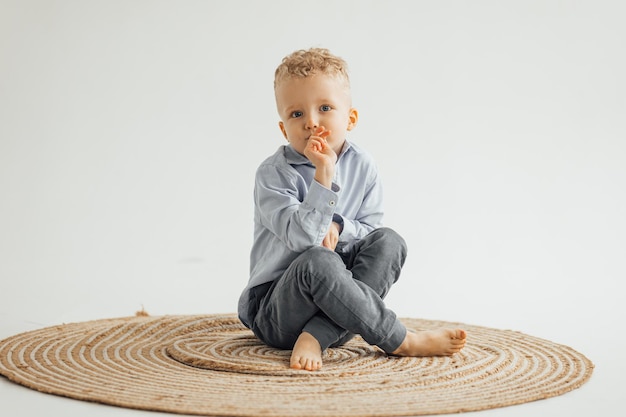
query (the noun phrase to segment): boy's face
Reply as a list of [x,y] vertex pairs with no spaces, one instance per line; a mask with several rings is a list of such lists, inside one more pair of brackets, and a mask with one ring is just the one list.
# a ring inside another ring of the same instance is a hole
[[349,91],[342,80],[322,74],[317,74],[312,77],[288,79],[279,84],[275,92],[278,112],[281,119],[279,126],[286,139],[297,152],[303,154],[311,133],[320,126],[331,133],[326,139],[328,144],[338,156],[345,142],[346,132],[353,129],[358,119],[358,112],[351,105],[351,100]]

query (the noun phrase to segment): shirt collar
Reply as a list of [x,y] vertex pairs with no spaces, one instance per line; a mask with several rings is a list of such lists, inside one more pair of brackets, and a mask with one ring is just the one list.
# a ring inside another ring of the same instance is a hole
[[[300,165],[307,164],[312,166],[311,162],[303,155],[299,153],[289,144],[284,146],[284,155],[288,164],[293,165]],[[353,147],[348,140],[345,140],[342,150],[338,156],[338,160]]]

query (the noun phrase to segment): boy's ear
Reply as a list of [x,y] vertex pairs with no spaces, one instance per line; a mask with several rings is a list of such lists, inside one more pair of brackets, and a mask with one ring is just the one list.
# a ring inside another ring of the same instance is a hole
[[281,121],[279,121],[279,127],[282,133],[286,140],[288,140],[288,139],[285,127],[284,128],[284,123]]
[[358,112],[355,108],[351,108],[349,114],[349,122],[347,128],[348,131],[352,130],[356,125],[358,121]]

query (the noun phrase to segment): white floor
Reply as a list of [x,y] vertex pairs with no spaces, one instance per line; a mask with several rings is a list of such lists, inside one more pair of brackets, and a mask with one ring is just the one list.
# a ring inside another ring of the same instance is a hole
[[[349,61],[355,106],[360,110],[359,125],[349,137],[376,156],[385,185],[387,222],[407,239],[410,254],[399,282],[386,299],[399,316],[431,318],[515,330],[567,345],[590,357],[596,367],[589,383],[560,397],[475,414],[482,416],[623,416],[626,339],[623,281],[626,277],[626,62],[626,4],[620,1],[419,1],[360,2],[319,0],[306,13],[292,2],[221,2],[0,0],[0,338],[61,323],[131,315],[143,307],[153,315],[235,312],[237,298],[246,281],[252,224],[252,181],[257,164],[283,142],[277,128],[272,89],[273,70],[284,55],[299,47],[326,46]],[[156,414],[88,403],[35,392],[0,378],[0,416],[151,416]]]
[[[482,416],[507,416],[549,415],[587,416],[592,415],[623,416],[621,399],[624,394],[623,376],[626,371],[626,366],[622,357],[626,347],[626,335],[621,329],[625,310],[619,305],[624,297],[616,291],[606,292],[601,299],[595,299],[593,294],[585,295],[588,291],[575,288],[562,290],[562,298],[544,310],[528,301],[529,291],[513,292],[510,297],[498,303],[471,302],[471,294],[465,306],[455,306],[459,299],[443,297],[438,301],[450,303],[445,314],[424,314],[425,317],[441,318],[503,328],[511,328],[567,345],[584,354],[594,362],[595,368],[592,378],[582,387],[562,396],[516,406],[478,412]],[[127,417],[162,414],[88,403],[41,393],[25,388],[0,378],[0,394],[2,415],[14,417],[54,415],[75,416],[122,416]],[[72,311],[59,306],[47,306],[41,302],[40,307],[24,309],[13,308],[11,312],[3,311],[0,328],[0,339],[21,332],[39,328],[49,325],[76,320],[119,316],[133,312],[131,308],[111,307],[103,308],[95,306],[81,311]],[[171,309],[157,313],[212,313],[233,311],[232,303],[209,297],[207,308],[178,311]],[[396,309],[407,314],[410,310],[421,311],[428,308],[405,308]],[[401,297],[390,296],[390,305],[401,303]],[[514,311],[519,304],[527,306],[524,311]],[[491,296],[498,297],[501,291],[491,290]],[[581,276],[574,276],[572,280],[582,282]],[[49,310],[58,310],[54,317],[49,314]],[[494,286],[495,282],[483,283],[488,286]],[[65,301],[70,304],[71,294]],[[607,283],[595,281],[601,286]],[[112,296],[109,291],[105,298]]]
[[[488,417],[500,416],[509,417],[534,415],[549,416],[587,416],[591,415],[612,416],[623,416],[621,400],[624,393],[623,376],[626,369],[621,357],[626,345],[623,333],[619,331],[620,321],[616,318],[601,317],[597,314],[592,314],[587,322],[577,326],[571,324],[563,326],[559,331],[554,331],[553,324],[535,322],[528,329],[534,334],[550,335],[552,340],[566,342],[592,359],[596,367],[592,378],[583,387],[561,396],[526,404],[474,413],[467,413]],[[90,403],[39,393],[10,382],[2,377],[0,381],[0,394],[2,415],[11,417],[60,415],[67,416],[107,416],[134,417],[167,414],[126,409]],[[3,315],[0,331],[0,338],[22,331],[40,327],[15,316]],[[507,321],[507,317],[512,321],[517,320],[512,316],[500,314],[500,320]],[[45,311],[33,312],[33,317],[45,317]],[[227,311],[216,307],[211,311]],[[595,325],[591,324],[592,319],[598,320]],[[59,321],[51,319],[51,323]]]

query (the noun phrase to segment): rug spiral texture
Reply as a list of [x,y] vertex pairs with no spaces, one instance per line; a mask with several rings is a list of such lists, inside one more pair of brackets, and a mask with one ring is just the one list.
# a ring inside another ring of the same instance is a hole
[[43,392],[124,407],[175,413],[214,416],[360,416],[411,416],[473,411],[513,405],[560,395],[579,387],[591,377],[593,365],[585,356],[568,347],[517,332],[455,323],[406,318],[402,320],[409,329],[418,330],[446,327],[459,327],[468,330],[468,341],[464,351],[451,357],[405,358],[392,357],[356,338],[341,348],[329,349],[325,352],[323,368],[318,372],[295,371],[288,368],[290,352],[270,348],[257,341],[235,315],[217,315],[141,317],[119,318],[61,325],[19,334],[0,341],[0,373],[15,382]]

